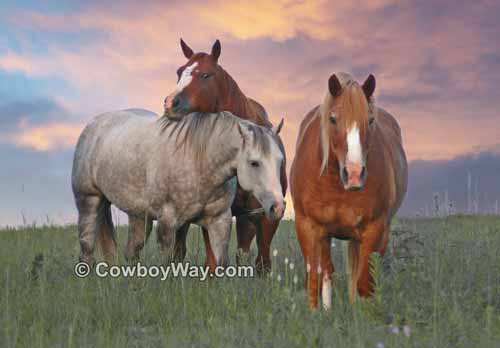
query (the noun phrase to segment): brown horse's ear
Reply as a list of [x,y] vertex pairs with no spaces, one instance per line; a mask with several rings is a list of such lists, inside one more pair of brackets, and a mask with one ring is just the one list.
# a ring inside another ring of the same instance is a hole
[[194,53],[192,49],[184,42],[182,38],[180,39],[180,43],[184,56],[188,59],[190,59]]
[[328,82],[329,91],[331,95],[335,98],[339,96],[341,96],[340,95],[342,91],[342,87],[338,79],[335,74],[332,74],[329,79]]
[[221,52],[221,45],[219,40],[217,39],[214,44],[211,51],[211,55],[216,62],[217,62]]
[[272,131],[277,135],[279,134],[284,124],[284,119],[283,117],[277,127]]
[[376,82],[375,78],[371,73],[367,78],[363,84],[362,88],[367,99],[369,100],[372,96],[374,92],[376,86]]

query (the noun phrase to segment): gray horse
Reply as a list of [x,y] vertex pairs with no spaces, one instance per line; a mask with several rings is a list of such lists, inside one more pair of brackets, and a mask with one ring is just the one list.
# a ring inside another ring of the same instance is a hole
[[158,220],[158,238],[163,251],[171,253],[177,233],[183,235],[181,230],[194,223],[208,229],[210,244],[217,265],[226,265],[228,261],[228,248],[231,226],[231,205],[235,196],[237,180],[245,190],[252,192],[262,205],[267,216],[272,219],[280,219],[284,211],[284,202],[280,182],[280,169],[284,156],[280,149],[274,132],[224,112],[210,114],[194,113],[177,122],[171,121],[166,118],[152,119],[145,110],[131,109],[99,115],[83,131],[77,144],[73,163],[72,186],[79,215],[78,226],[81,249],[80,260],[92,264],[94,247],[97,239],[107,260],[113,261],[116,250],[115,234],[110,209],[111,203],[129,215],[129,232],[126,253],[126,259],[136,259],[150,233],[153,220]]

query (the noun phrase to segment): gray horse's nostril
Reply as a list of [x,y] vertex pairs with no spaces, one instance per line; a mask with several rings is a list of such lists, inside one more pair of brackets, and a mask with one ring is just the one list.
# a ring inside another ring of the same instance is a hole
[[270,212],[274,214],[276,213],[276,204],[272,204],[270,207]]
[[341,175],[343,177],[341,178],[344,183],[347,183],[348,181],[348,172],[346,167],[343,167]]

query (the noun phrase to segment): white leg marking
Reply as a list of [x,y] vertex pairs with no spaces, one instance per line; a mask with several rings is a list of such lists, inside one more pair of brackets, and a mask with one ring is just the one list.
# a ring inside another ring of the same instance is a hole
[[329,279],[329,276],[325,274],[323,278],[322,289],[322,301],[323,307],[326,311],[327,310],[331,309],[332,301],[332,281],[330,277]]
[[198,64],[197,62],[196,62],[191,65],[186,67],[183,71],[179,80],[176,86],[176,91],[180,93],[181,91],[191,83],[192,79],[192,72]]
[[362,162],[362,149],[360,141],[360,136],[359,129],[356,123],[354,123],[348,132],[347,137],[347,161],[352,163],[361,164]]

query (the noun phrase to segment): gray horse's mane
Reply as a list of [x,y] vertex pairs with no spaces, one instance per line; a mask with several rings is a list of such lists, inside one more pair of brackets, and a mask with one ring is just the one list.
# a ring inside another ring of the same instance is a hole
[[253,144],[266,155],[270,152],[270,140],[264,128],[250,122],[238,118],[228,111],[213,113],[194,112],[185,116],[180,120],[172,120],[165,116],[161,117],[158,122],[162,133],[168,133],[167,137],[175,137],[176,149],[186,148],[190,148],[193,152],[196,163],[202,163],[209,142],[215,139],[224,139],[224,137],[231,136],[231,132],[237,127],[239,123],[246,126],[250,130],[253,135]]

